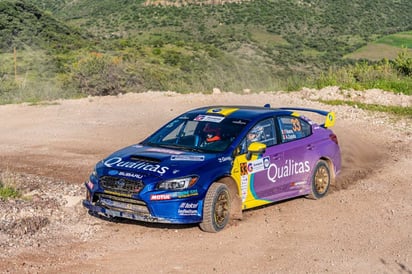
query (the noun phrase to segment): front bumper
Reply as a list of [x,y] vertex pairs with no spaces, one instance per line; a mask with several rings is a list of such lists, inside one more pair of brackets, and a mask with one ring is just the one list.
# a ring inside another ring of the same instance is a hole
[[[117,217],[130,219],[140,221],[154,223],[188,224],[201,222],[201,217],[197,209],[195,210],[190,209],[190,205],[200,206],[202,203],[201,201],[191,202],[181,200],[168,203],[156,203],[156,205],[151,205],[155,212],[164,212],[159,216],[155,216],[148,212],[139,212],[116,207],[111,207],[91,202],[90,200],[86,199],[83,202],[83,206],[88,209],[90,213],[101,215],[108,217]],[[193,215],[184,215],[188,212]],[[168,213],[165,213],[165,208]]]
[[147,222],[160,223],[182,223],[181,220],[171,219],[167,219],[163,218],[155,217],[149,214],[138,214],[119,210],[109,209],[101,206],[95,205],[93,205],[90,201],[86,200],[83,200],[83,206],[89,210],[90,212],[102,215],[109,217],[119,217],[124,218],[141,221]]

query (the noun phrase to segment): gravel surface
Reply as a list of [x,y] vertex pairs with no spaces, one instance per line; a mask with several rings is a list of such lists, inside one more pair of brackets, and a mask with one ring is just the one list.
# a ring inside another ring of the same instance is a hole
[[[0,106],[0,182],[17,188],[24,196],[0,201],[0,273],[101,273],[105,272],[134,273],[138,272],[183,273],[193,272],[212,273],[412,273],[412,117],[401,118],[378,112],[368,112],[356,107],[324,105],[317,100],[349,100],[372,104],[411,107],[412,97],[377,90],[359,91],[344,91],[335,86],[319,90],[306,89],[290,93],[280,92],[252,94],[237,94],[214,91],[211,95],[195,94],[182,95],[171,92],[152,92],[60,101],[32,106],[25,104]],[[83,184],[95,163],[114,150],[137,142],[172,118],[189,109],[199,106],[221,104],[262,105],[269,102],[274,106],[292,106],[317,108],[336,111],[337,117],[336,131],[342,150],[343,170],[328,196],[318,201],[300,198],[245,212],[243,221],[232,221],[227,229],[216,234],[203,233],[197,226],[172,226],[103,219],[88,214],[81,204],[84,194]]]

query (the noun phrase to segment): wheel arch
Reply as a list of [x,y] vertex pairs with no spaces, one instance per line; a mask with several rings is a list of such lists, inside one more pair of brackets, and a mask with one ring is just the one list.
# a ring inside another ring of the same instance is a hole
[[239,192],[238,184],[236,182],[232,177],[228,176],[224,176],[215,181],[226,185],[228,187],[231,199],[231,203],[230,218],[233,219],[242,219],[242,201]]
[[319,159],[320,161],[323,160],[328,166],[331,178],[331,184],[335,184],[336,179],[336,175],[335,168],[333,162],[330,158],[326,157],[322,157]]

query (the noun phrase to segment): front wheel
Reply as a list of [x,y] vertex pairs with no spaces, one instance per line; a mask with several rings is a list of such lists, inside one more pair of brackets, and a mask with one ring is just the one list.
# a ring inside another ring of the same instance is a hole
[[220,183],[213,183],[209,189],[207,193],[204,201],[203,212],[203,220],[200,224],[200,227],[203,231],[215,233],[223,229],[227,224],[229,220],[230,212],[230,196],[228,187],[224,184]]
[[311,198],[315,199],[319,199],[326,195],[328,191],[331,181],[331,177],[330,170],[328,165],[325,161],[321,160],[316,164],[313,175],[312,176],[311,188],[311,192],[308,196]]

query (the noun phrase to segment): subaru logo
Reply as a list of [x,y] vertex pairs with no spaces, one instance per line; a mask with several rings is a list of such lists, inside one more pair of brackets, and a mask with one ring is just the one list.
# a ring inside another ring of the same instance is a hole
[[117,186],[122,188],[126,185],[126,181],[123,179],[121,179],[117,181],[116,184]]

